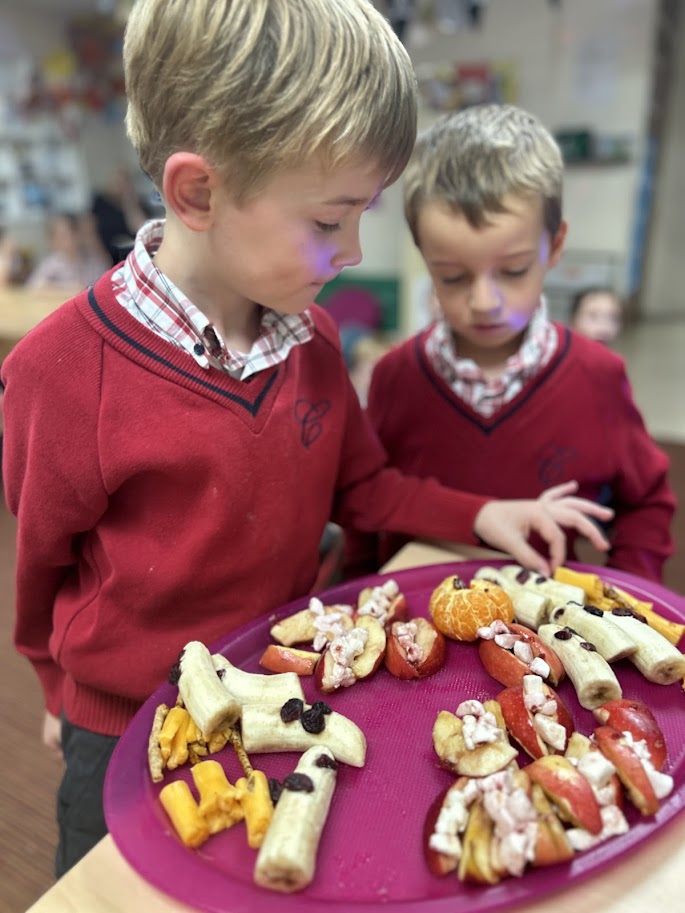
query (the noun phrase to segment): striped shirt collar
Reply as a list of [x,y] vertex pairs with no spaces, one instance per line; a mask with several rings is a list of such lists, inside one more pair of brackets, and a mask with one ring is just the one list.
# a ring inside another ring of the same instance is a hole
[[237,379],[244,380],[260,371],[283,362],[294,346],[308,342],[313,336],[313,320],[306,311],[301,315],[282,315],[266,307],[260,307],[261,315],[260,332],[249,353],[242,353],[228,349],[219,333],[204,314],[155,266],[153,258],[163,239],[164,220],[148,221],[138,232],[133,249],[112,277],[113,290],[117,300],[132,316],[159,336],[185,351],[203,368],[222,370]]
[[443,320],[439,320],[430,331],[426,343],[426,352],[432,366],[457,396],[479,414],[489,418],[518,394],[528,379],[534,376],[549,362],[557,348],[558,339],[555,327],[548,318],[546,303],[542,298],[540,305],[532,317],[519,350],[507,359],[505,370],[497,378],[488,379],[472,359],[459,357],[456,344],[449,325]]

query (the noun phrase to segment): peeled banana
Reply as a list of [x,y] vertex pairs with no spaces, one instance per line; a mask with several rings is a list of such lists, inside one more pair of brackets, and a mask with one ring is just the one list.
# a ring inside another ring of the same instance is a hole
[[637,649],[637,643],[627,630],[614,623],[611,615],[591,606],[581,606],[574,604],[567,604],[553,610],[550,616],[550,621],[564,626],[569,626],[594,645],[597,651],[607,662],[611,663],[635,653]]
[[208,648],[199,641],[191,641],[185,645],[179,661],[180,673],[178,684],[179,692],[186,709],[201,732],[206,742],[214,732],[232,726],[240,716],[241,706],[238,700],[222,683],[218,675]]
[[592,643],[586,642],[583,637],[560,625],[552,623],[541,625],[537,632],[540,639],[556,653],[564,666],[564,668],[576,691],[579,703],[586,709],[591,710],[607,701],[621,698],[622,694],[621,687],[613,671],[607,662],[594,647]]
[[220,675],[222,685],[232,694],[241,705],[252,703],[277,704],[281,705],[287,700],[294,697],[304,700],[304,694],[299,676],[295,672],[290,672],[267,675],[263,674],[246,672],[232,665],[229,660],[220,654],[212,654],[213,666]]
[[628,657],[645,678],[654,683],[667,685],[685,677],[685,656],[661,634],[644,621],[623,609],[613,609],[608,614],[612,622],[634,639],[637,645],[636,651]]

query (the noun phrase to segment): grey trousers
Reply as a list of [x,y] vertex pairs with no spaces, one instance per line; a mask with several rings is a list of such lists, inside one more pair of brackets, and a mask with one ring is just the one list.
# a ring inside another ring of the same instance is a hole
[[96,845],[107,832],[103,807],[103,788],[106,770],[118,738],[97,734],[73,725],[63,717],[62,724],[62,746],[65,763],[64,774],[57,793],[57,819],[59,835],[56,857],[56,877],[61,877]]

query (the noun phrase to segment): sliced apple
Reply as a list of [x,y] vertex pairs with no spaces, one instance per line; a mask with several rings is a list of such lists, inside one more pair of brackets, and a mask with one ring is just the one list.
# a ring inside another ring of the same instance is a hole
[[[582,760],[588,753],[592,752],[601,754],[597,744],[584,735],[578,732],[572,732],[565,753],[565,757],[572,761],[593,785],[593,777],[588,774],[587,766]],[[624,795],[621,782],[616,773],[614,773],[607,784],[608,792],[604,795],[604,789],[598,785],[595,790],[600,806],[612,804],[623,810],[624,802]]]
[[446,642],[444,637],[427,619],[420,617],[407,622],[395,621],[390,627],[385,654],[385,665],[390,673],[403,680],[408,680],[427,677],[440,669],[444,664],[446,656]]
[[539,866],[552,865],[570,860],[574,855],[574,851],[567,838],[565,830],[541,786],[536,783],[532,785],[531,796],[531,801],[537,813],[537,829],[534,865]]
[[293,672],[300,676],[307,676],[313,674],[320,657],[320,653],[274,644],[269,644],[260,658],[259,663],[263,668],[276,673]]
[[628,699],[617,699],[602,704],[593,711],[595,718],[602,724],[610,726],[622,732],[630,732],[634,739],[645,741],[652,763],[657,770],[661,770],[665,763],[667,755],[666,743],[661,729],[650,708],[641,701]]
[[469,750],[463,735],[464,723],[460,718],[448,711],[440,711],[433,726],[433,745],[442,765],[457,775],[477,778],[481,778],[502,770],[517,757],[518,751],[507,741],[504,727],[500,726],[504,738],[495,742],[483,743]]
[[618,775],[631,801],[644,817],[656,814],[659,807],[659,800],[646,770],[639,756],[629,744],[622,732],[609,726],[600,726],[594,732],[594,737],[600,750],[615,767]]
[[[541,688],[547,700],[552,701],[556,704],[556,713],[552,715],[531,712],[526,706],[524,685],[518,685],[504,690],[497,695],[497,701],[501,709],[508,732],[523,749],[534,759],[554,753],[563,754],[569,739],[574,730],[574,722],[570,711],[559,695],[542,681]],[[546,737],[548,724],[555,724],[555,734],[563,738],[563,746],[554,747]],[[542,721],[536,721],[536,717],[542,717]]]
[[[281,620],[271,627],[270,632],[271,637],[281,645],[290,647],[296,644],[302,644],[311,643],[315,638],[318,632],[315,623],[316,615],[309,607]],[[351,616],[343,611],[337,606],[323,606],[325,616],[334,614],[340,617],[336,619],[344,630],[350,630],[354,624]]]
[[368,678],[377,670],[383,660],[386,650],[387,638],[384,626],[375,618],[371,616],[361,616],[356,618],[354,626],[367,631],[368,637],[363,652],[353,660],[350,667],[357,681]]
[[448,711],[439,711],[433,726],[432,735],[434,750],[443,766],[455,774],[458,758],[467,751],[462,732],[464,723],[456,715]]
[[526,771],[531,780],[539,785],[554,805],[560,818],[577,827],[581,827],[593,834],[599,834],[602,829],[602,821],[598,801],[590,784],[578,771],[570,760],[560,755],[549,755],[534,761],[526,767]]
[[355,615],[355,621],[361,617],[369,615],[376,618],[387,628],[395,621],[406,619],[408,612],[408,607],[405,596],[400,592],[395,581],[389,580],[380,586],[363,588],[359,593]]
[[463,849],[458,872],[460,880],[474,882],[480,884],[497,884],[501,877],[493,865],[493,840],[494,824],[483,807],[482,800],[478,799],[472,804],[466,829],[463,840]]
[[[499,645],[494,639],[481,639],[479,645],[479,656],[488,674],[507,688],[521,683],[523,676],[535,671],[535,667],[531,669],[530,664],[525,662],[511,650]],[[556,686],[563,678],[565,674],[564,668],[557,654],[538,637],[536,633],[524,626],[513,622],[506,625],[510,633],[529,647],[533,658],[544,661],[550,670],[546,678],[547,683]]]
[[[465,821],[462,825],[462,817],[468,818],[466,802],[458,803],[458,807],[455,811],[454,832],[447,835],[436,834],[436,827],[444,807],[449,807],[453,796],[455,792],[462,793],[468,778],[461,778],[442,792],[431,805],[424,821],[423,838],[424,856],[429,869],[435,876],[443,876],[457,869],[462,850],[460,835],[465,828]],[[454,850],[450,852],[443,852],[434,847],[444,843],[446,850]]]

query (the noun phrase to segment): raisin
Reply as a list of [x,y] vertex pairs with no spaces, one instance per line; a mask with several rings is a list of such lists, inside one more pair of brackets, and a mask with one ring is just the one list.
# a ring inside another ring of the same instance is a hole
[[584,641],[582,641],[579,646],[589,652],[596,652],[596,647],[591,643]]
[[298,698],[291,698],[281,707],[280,712],[281,720],[285,723],[291,722],[300,718],[302,714],[304,704],[302,700]]
[[467,588],[463,581],[457,576],[452,577],[452,585],[455,590],[462,590]]
[[300,720],[303,727],[306,731],[313,734],[317,734],[323,731],[325,727],[325,721],[324,714],[321,710],[316,710],[312,707],[301,714]]
[[591,605],[582,606],[587,613],[601,618],[604,614],[602,610],[595,606]]
[[271,777],[267,779],[270,797],[273,804],[275,805],[282,791],[282,783],[275,777]]
[[180,653],[177,660],[170,669],[168,676],[168,683],[172,685],[177,685],[181,675],[181,662],[184,652],[184,648]]
[[535,580],[535,583],[539,585],[547,582],[548,578],[542,575],[538,575]]
[[646,618],[642,616],[628,608],[616,607],[611,610],[612,614],[621,617],[634,617],[646,623]]
[[521,584],[525,584],[529,579],[531,575],[531,572],[525,569],[521,569],[516,576],[515,580]]
[[326,754],[322,754],[316,759],[315,764],[317,767],[330,769],[337,770],[337,761],[333,758]]
[[312,705],[311,709],[324,714],[330,714],[332,711],[331,707],[322,701],[315,701]]
[[573,634],[567,627],[561,630],[554,633],[554,638],[561,640],[568,640],[572,638]]
[[314,783],[308,775],[296,772],[293,772],[285,777],[283,784],[283,788],[291,791],[304,792],[308,792],[309,793],[314,791]]
[[562,607],[558,607],[554,612],[552,617],[556,619],[556,618],[560,618],[564,613],[564,608]]

